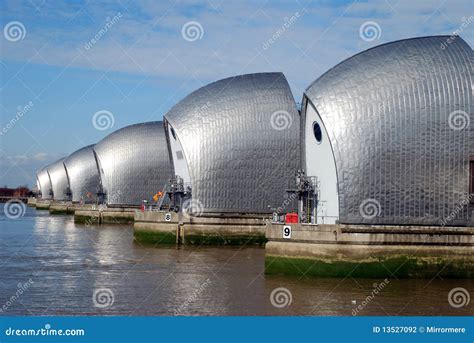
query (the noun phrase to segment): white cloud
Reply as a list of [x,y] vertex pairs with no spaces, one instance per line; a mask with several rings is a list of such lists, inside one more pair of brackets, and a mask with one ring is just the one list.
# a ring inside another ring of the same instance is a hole
[[57,154],[51,154],[43,152],[39,152],[32,154],[26,154],[12,155],[0,154],[0,166],[5,167],[22,166],[26,165],[35,164],[38,162],[43,162],[48,161],[52,162],[60,158]]
[[47,159],[48,155],[47,153],[42,152],[35,154],[33,157],[34,160],[39,161],[45,161]]
[[[461,18],[469,8],[469,1],[459,2],[454,5],[437,1],[416,2],[410,1],[395,2],[361,3],[334,7],[331,3],[296,3],[286,6],[261,3],[221,2],[215,11],[210,4],[190,3],[173,7],[173,3],[149,2],[131,3],[129,9],[114,7],[112,3],[102,5],[92,4],[81,10],[77,5],[71,8],[62,4],[56,5],[46,4],[41,9],[39,18],[30,25],[26,24],[28,31],[27,38],[19,44],[5,43],[1,53],[3,59],[26,61],[32,59],[36,63],[125,72],[186,80],[192,76],[204,83],[236,74],[263,71],[283,71],[299,93],[294,95],[299,98],[301,90],[331,66],[355,53],[379,43],[419,35],[448,34],[462,22]],[[383,29],[381,40],[368,44],[359,39],[358,28],[365,20],[376,20]],[[281,38],[266,51],[262,51],[262,45],[282,24],[285,19],[297,11],[302,12],[302,18],[289,28]],[[205,33],[202,40],[188,42],[181,38],[181,26],[189,20],[195,20],[201,22]],[[118,10],[124,15],[90,50],[85,50],[84,46]],[[464,37],[472,43],[473,37],[472,28],[464,33]],[[20,11],[15,11],[16,5],[8,8],[19,15]],[[52,19],[59,25],[47,24]]]

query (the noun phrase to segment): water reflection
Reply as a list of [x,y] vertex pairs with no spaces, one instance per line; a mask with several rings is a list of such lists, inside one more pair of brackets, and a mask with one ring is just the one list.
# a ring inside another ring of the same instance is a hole
[[[367,280],[348,277],[344,279],[313,279],[263,275],[265,250],[260,248],[218,248],[204,247],[156,248],[134,243],[132,226],[95,226],[75,225],[72,216],[51,216],[46,212],[40,212],[29,208],[24,217],[16,220],[8,220],[0,214],[0,308],[17,292],[19,282],[25,283],[31,278],[34,283],[0,315],[346,315],[352,315],[357,306],[363,304],[374,288],[374,282],[380,283],[384,280]],[[377,296],[365,305],[356,315],[472,315],[473,303],[458,309],[451,307],[447,300],[448,292],[455,287],[462,287],[472,292],[473,281],[468,280],[391,280]],[[99,308],[94,306],[93,297],[94,291],[103,288],[110,289],[115,297],[111,307]],[[285,288],[291,295],[291,304],[279,308],[272,305],[270,296],[276,288]]]

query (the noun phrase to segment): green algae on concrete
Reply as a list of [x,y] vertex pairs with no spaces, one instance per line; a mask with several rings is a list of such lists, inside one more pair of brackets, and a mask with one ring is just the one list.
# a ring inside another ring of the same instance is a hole
[[51,215],[67,215],[71,213],[66,209],[56,209],[50,208],[49,211]]
[[132,212],[108,211],[97,210],[93,209],[89,210],[75,209],[75,217],[74,219],[75,223],[82,224],[96,225],[97,224],[125,224],[129,225],[133,223],[134,219]]
[[378,278],[386,277],[409,278],[432,278],[436,276],[447,278],[474,278],[474,270],[471,264],[459,260],[455,261],[438,258],[403,256],[388,258],[381,258],[371,261],[342,261],[338,260],[328,261],[317,259],[310,259],[279,256],[266,256],[265,261],[265,274],[303,275],[317,277],[339,277]]
[[133,215],[129,216],[119,215],[108,215],[104,213],[102,215],[102,223],[105,224],[131,224],[135,221]]
[[239,246],[252,245],[263,246],[267,241],[264,235],[240,235],[218,234],[212,234],[188,235],[184,234],[184,238],[182,243],[186,244],[197,245],[220,245]]
[[74,223],[79,224],[91,225],[95,225],[100,224],[100,218],[99,216],[81,215],[76,212],[74,216]]
[[157,238],[153,237],[155,231],[162,234],[171,233],[175,238],[177,235],[177,244],[194,245],[213,245],[220,246],[253,245],[261,246],[266,243],[265,230],[262,218],[221,215],[194,216],[189,218],[173,212],[153,211],[140,212],[135,212],[134,232],[150,231],[150,237],[145,237],[146,240],[156,244],[162,244],[162,242],[168,242],[172,239],[166,239],[162,240],[159,234]]
[[63,206],[59,205],[51,205],[49,209],[50,214],[53,215],[65,215],[74,214],[74,209],[72,206],[68,206],[64,205]]
[[140,230],[134,229],[134,237],[135,241],[142,243],[149,244],[156,244],[169,245],[177,243],[177,239],[176,234],[170,232],[156,231],[144,230]]

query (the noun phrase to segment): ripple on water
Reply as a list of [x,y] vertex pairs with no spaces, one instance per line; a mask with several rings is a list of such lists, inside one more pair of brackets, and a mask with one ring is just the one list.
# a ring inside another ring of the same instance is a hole
[[[19,283],[25,283],[31,278],[34,283],[21,296],[20,301],[14,302],[4,314],[11,315],[238,315],[352,315],[354,308],[363,303],[372,292],[374,280],[358,279],[309,279],[304,276],[298,277],[267,276],[263,275],[265,250],[260,248],[225,248],[207,247],[155,248],[133,243],[133,227],[115,226],[88,227],[75,225],[71,216],[50,216],[45,212],[38,212],[34,209],[28,208],[25,216],[13,221],[6,219],[0,210],[1,233],[0,240],[0,305],[4,304],[17,292]],[[393,280],[356,315],[471,315],[474,309],[472,300],[466,307],[455,309],[449,305],[447,297],[450,290],[458,286],[472,291],[474,281],[467,280]],[[93,297],[94,291],[103,288],[111,290],[115,300],[110,307],[98,308],[94,306]],[[280,308],[273,306],[270,297],[273,291],[284,287],[291,295],[291,303]]]

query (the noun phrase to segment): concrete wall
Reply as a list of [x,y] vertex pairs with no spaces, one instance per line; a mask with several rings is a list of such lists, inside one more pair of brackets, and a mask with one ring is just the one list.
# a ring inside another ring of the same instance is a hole
[[36,209],[39,210],[48,210],[50,205],[52,201],[51,200],[47,200],[39,199],[36,202]]
[[264,218],[234,216],[230,215],[190,217],[172,212],[168,213],[170,217],[168,222],[166,219],[167,214],[164,212],[136,212],[134,225],[135,237],[140,241],[157,244],[161,243],[206,244],[229,245],[262,245],[265,241],[265,223]]
[[27,202],[27,206],[31,207],[35,207],[36,205],[36,201],[38,200],[34,197],[28,197]]
[[128,208],[103,208],[97,207],[93,205],[92,208],[87,209],[81,208],[75,210],[74,215],[74,219],[75,223],[90,225],[101,224],[129,224],[133,223],[136,209]]
[[268,224],[265,235],[269,241],[266,245],[266,272],[270,274],[287,274],[342,277],[437,277],[435,276],[470,278],[474,277],[474,229],[462,227],[458,228],[422,227],[375,226],[341,225],[307,225],[297,224],[291,225],[291,238],[283,238],[284,224]]
[[313,225],[295,224],[291,225],[292,229],[291,239],[287,239],[283,238],[283,229],[285,225],[272,223],[266,226],[266,237],[271,241],[294,242],[319,244],[323,243],[332,244],[377,245],[447,245],[451,246],[455,245],[474,246],[474,228],[458,227],[431,227],[409,226],[381,226],[359,225]]

